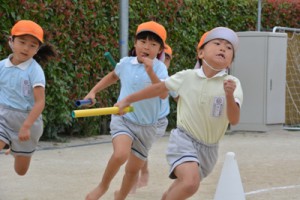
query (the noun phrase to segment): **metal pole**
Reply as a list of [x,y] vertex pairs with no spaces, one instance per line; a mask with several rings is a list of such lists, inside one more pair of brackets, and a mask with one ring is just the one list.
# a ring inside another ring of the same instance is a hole
[[258,0],[258,12],[257,27],[257,31],[260,31],[261,29],[261,0]]
[[289,31],[296,32],[300,32],[300,28],[295,28],[285,27],[275,26],[274,28],[273,26],[273,31],[272,32],[274,33],[278,30]]
[[128,0],[120,0],[120,20],[120,35],[119,40],[120,52],[120,56],[121,58],[127,56],[128,54],[128,36],[129,22],[128,13],[129,8],[129,4]]

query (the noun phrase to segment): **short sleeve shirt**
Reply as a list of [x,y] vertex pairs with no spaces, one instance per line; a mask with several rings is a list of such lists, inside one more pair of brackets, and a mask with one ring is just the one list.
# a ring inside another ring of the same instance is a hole
[[161,99],[161,110],[160,114],[159,119],[166,117],[170,112],[170,108],[169,97],[170,99],[169,95],[170,96],[174,98],[176,98],[178,95],[173,91],[169,91],[169,94],[167,98],[163,99]]
[[44,73],[41,67],[34,59],[30,59],[16,66],[13,65],[10,60],[11,55],[6,59],[0,61],[0,104],[8,106],[14,108],[22,110],[27,111],[31,110],[34,104],[34,99],[33,88],[38,86],[45,87],[46,82]]
[[193,137],[203,142],[210,144],[218,143],[225,133],[229,123],[226,112],[226,102],[225,93],[223,87],[223,81],[226,79],[233,79],[236,83],[236,87],[234,94],[235,101],[241,106],[243,99],[243,94],[240,82],[236,77],[227,74],[225,70],[220,72],[211,78],[207,78],[201,67],[200,69],[186,70],[177,73],[166,80],[165,84],[168,89],[177,92],[180,97],[177,104],[177,125],[185,129]]
[[[119,95],[118,100],[121,100],[127,96],[133,93],[143,89],[152,84],[152,82],[145,69],[144,64],[138,62],[137,57],[123,57],[120,61],[115,68],[115,74],[119,77],[121,84],[121,90]],[[158,119],[161,107],[161,100],[158,96],[154,98],[152,98],[139,101],[132,104],[134,108],[134,112],[130,112],[124,115],[124,117],[134,123],[141,125],[148,125],[156,123]],[[153,69],[156,75],[160,80],[165,80],[168,76],[167,69],[164,63],[155,58],[153,62]]]

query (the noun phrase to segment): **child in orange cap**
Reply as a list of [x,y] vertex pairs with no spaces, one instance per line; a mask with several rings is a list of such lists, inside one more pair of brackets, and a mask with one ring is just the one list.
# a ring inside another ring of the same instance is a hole
[[15,161],[15,170],[18,175],[25,175],[29,168],[31,157],[35,150],[38,142],[43,132],[43,125],[42,114],[45,104],[45,78],[43,70],[38,62],[44,62],[56,55],[52,47],[44,44],[44,33],[42,28],[34,22],[29,20],[21,20],[12,27],[9,44],[13,52],[10,56],[0,62],[0,138],[0,151],[6,145],[10,146],[8,152],[14,155]]
[[169,69],[172,58],[172,51],[171,47],[167,44],[165,46],[165,51],[164,49],[165,53],[165,58],[164,62],[167,68],[168,69]]
[[[112,138],[112,142],[114,151],[107,165],[99,185],[95,188],[86,196],[86,200],[96,200],[103,196],[108,189],[112,180],[122,165],[126,163],[125,169],[125,173],[120,190],[115,192],[115,200],[125,199],[138,177],[138,173],[147,159],[149,151],[156,137],[156,124],[158,120],[161,106],[161,100],[159,96],[151,99],[138,102],[133,105],[135,111],[126,114],[122,116],[118,115],[112,115],[111,120],[110,127]],[[114,70],[107,75],[92,88],[84,99],[94,99],[97,92],[99,92],[120,80],[121,84],[121,88],[118,100],[121,100],[128,95],[145,88],[152,84],[160,82],[168,77],[166,66],[158,59],[163,51],[167,34],[165,28],[160,24],[153,21],[149,21],[139,25],[136,32],[134,44],[134,51],[132,56],[122,58],[116,66]],[[162,95],[161,98],[166,98],[167,95]]]
[[[159,118],[157,125],[157,138],[158,138],[162,137],[165,133],[168,125],[168,121],[167,116],[170,112],[169,98],[166,98],[162,100],[161,106],[161,110]],[[147,160],[142,168],[140,172],[140,176],[139,177],[136,185],[132,188],[131,193],[134,193],[137,187],[138,188],[143,187],[148,185],[149,173],[148,164],[148,160]],[[165,55],[164,58],[164,62],[167,68],[168,69],[169,69],[171,60],[172,60],[172,51],[171,47],[167,44],[165,44],[165,48],[164,51]],[[169,95],[171,95],[176,102],[178,97],[178,96],[175,92],[170,92]]]
[[167,153],[167,159],[170,165],[170,172],[169,177],[175,180],[164,194],[161,200],[184,200],[194,195],[197,191],[200,185],[200,181],[204,179],[213,169],[217,161],[218,155],[218,144],[227,129],[229,123],[233,125],[239,123],[240,109],[243,99],[243,95],[240,81],[235,77],[227,74],[227,68],[229,68],[234,58],[234,54],[237,48],[238,42],[238,38],[235,32],[228,28],[222,27],[217,27],[208,32],[202,39],[197,52],[198,60],[201,64],[199,69],[191,69],[181,71],[170,77],[164,82],[154,84],[143,90],[128,96],[116,104],[121,110],[132,103],[144,99],[151,98],[166,93],[170,90],[178,93],[180,97],[177,106],[177,128],[173,130],[170,136]]

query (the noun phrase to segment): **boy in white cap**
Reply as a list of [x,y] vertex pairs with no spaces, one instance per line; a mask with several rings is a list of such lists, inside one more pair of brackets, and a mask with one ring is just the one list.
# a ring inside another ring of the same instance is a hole
[[238,38],[235,32],[230,29],[223,27],[217,27],[202,36],[197,51],[198,61],[200,68],[181,71],[172,76],[165,81],[151,86],[139,92],[132,94],[116,104],[121,110],[132,103],[142,99],[149,98],[166,93],[170,90],[178,93],[180,97],[178,101],[177,112],[177,128],[173,130],[170,136],[167,153],[167,159],[170,165],[170,172],[169,177],[175,180],[164,194],[161,200],[181,200],[186,199],[194,195],[197,191],[200,185],[200,181],[204,179],[213,169],[217,161],[218,155],[218,146],[219,142],[226,132],[229,123],[233,125],[239,123],[240,113],[240,109],[243,99],[243,94],[240,82],[236,77],[227,74],[227,68],[229,68],[234,58],[234,55],[238,45]]

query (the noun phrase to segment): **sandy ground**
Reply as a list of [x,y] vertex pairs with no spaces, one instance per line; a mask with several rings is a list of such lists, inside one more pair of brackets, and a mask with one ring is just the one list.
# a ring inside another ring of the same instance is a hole
[[[0,154],[0,200],[82,200],[88,192],[98,184],[112,151],[112,146],[110,142],[110,136],[100,136],[91,138],[79,139],[73,139],[69,142],[65,143],[40,142],[39,149],[34,155],[30,169],[26,176],[21,177],[16,175],[13,169],[13,157]],[[264,133],[255,133],[251,132],[241,133],[230,133],[225,135],[224,139],[220,142],[219,159],[213,173],[202,182],[199,191],[189,200],[213,200],[225,158],[226,152],[234,152],[238,165],[242,183],[245,194],[247,200],[300,200],[300,132],[294,131],[277,130]],[[168,136],[162,138],[154,145],[150,155],[150,178],[148,186],[138,189],[135,195],[131,195],[126,199],[131,200],[159,200],[162,194],[170,184],[171,180],[167,178],[168,168],[164,154],[168,140]],[[112,200],[114,191],[119,188],[123,173],[124,168],[122,168],[113,181],[108,191],[102,199],[107,200]],[[228,185],[233,184],[228,179]]]

